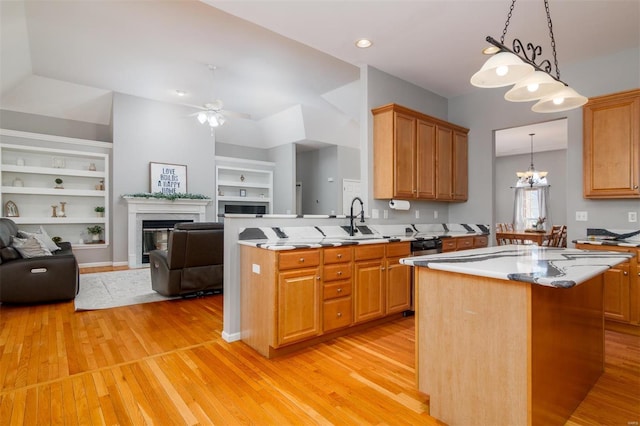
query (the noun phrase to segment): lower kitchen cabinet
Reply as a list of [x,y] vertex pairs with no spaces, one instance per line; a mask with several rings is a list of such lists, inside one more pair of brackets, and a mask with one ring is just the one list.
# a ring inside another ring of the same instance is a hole
[[447,252],[465,250],[475,248],[482,248],[488,246],[488,236],[484,235],[477,235],[475,236],[455,237],[442,239],[442,251]]
[[587,250],[621,251],[635,253],[636,257],[632,258],[627,262],[615,266],[604,273],[604,306],[605,328],[623,331],[628,330],[640,334],[640,270],[638,263],[638,257],[640,257],[640,249],[631,247],[609,246],[604,246],[588,244],[576,244],[576,248]]
[[278,284],[278,314],[277,318],[278,330],[278,346],[283,345],[319,335],[322,331],[319,305],[321,288],[319,268],[299,269],[279,273]]
[[350,327],[364,328],[369,321],[373,324],[393,318],[410,307],[410,267],[399,264],[399,258],[410,256],[410,242],[401,242],[325,248],[276,251],[241,245],[241,339],[267,358],[314,343],[320,340],[347,333]]

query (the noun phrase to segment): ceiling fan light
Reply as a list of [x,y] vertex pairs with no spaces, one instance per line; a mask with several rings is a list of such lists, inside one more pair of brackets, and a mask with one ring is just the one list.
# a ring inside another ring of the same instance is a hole
[[219,126],[222,126],[226,121],[226,119],[223,114],[219,113],[216,113],[216,119],[217,121]]
[[200,112],[199,114],[198,112],[197,118],[200,123],[203,124],[207,121],[207,114],[204,112]]
[[564,88],[564,84],[556,80],[546,73],[541,71],[535,71],[528,76],[516,83],[504,96],[506,100],[514,102],[523,102],[536,100],[553,94],[558,92]]
[[534,71],[533,66],[522,61],[518,56],[508,52],[500,52],[488,59],[478,72],[473,75],[470,80],[471,84],[477,87],[488,88],[501,87],[513,84],[523,79]]
[[532,106],[532,111],[542,113],[550,113],[570,110],[581,106],[587,103],[588,99],[577,92],[573,89],[567,86],[564,87],[564,88],[558,91],[540,99],[537,103]]
[[219,125],[218,119],[217,118],[215,114],[211,114],[208,118],[208,122],[211,128],[212,127],[218,127]]

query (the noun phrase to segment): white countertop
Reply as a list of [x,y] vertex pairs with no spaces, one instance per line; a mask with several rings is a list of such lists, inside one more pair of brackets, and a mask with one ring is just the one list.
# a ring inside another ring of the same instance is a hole
[[444,253],[400,259],[402,264],[432,269],[506,280],[518,281],[553,287],[564,288],[572,287],[602,273],[611,267],[624,262],[634,255],[621,252],[595,251],[548,247],[539,247],[535,245],[506,245],[448,253]]

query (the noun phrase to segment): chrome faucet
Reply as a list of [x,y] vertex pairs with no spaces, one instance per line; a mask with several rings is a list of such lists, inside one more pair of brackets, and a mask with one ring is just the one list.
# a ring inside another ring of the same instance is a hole
[[360,222],[363,223],[365,222],[364,217],[364,204],[361,198],[357,197],[354,197],[351,203],[350,212],[350,236],[354,236],[354,234],[356,231],[354,223],[354,213],[353,208],[356,201],[360,202],[361,209],[360,216],[361,217]]

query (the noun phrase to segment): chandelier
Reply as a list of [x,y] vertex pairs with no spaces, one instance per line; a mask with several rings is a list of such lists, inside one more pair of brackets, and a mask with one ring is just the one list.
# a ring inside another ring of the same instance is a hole
[[206,111],[202,111],[197,114],[198,121],[202,124],[208,123],[211,128],[215,128],[223,125],[226,120],[223,114],[218,111],[214,110],[208,110]]
[[516,186],[520,187],[528,185],[531,187],[536,186],[546,186],[548,185],[546,177],[549,172],[543,171],[537,171],[534,166],[533,159],[533,137],[535,133],[530,134],[531,140],[531,144],[530,165],[528,170],[524,172],[517,172],[518,181]]
[[539,101],[532,106],[532,111],[542,113],[550,113],[569,110],[584,105],[588,100],[566,84],[560,78],[556,50],[556,46],[549,9],[548,0],[544,0],[555,69],[555,76],[551,74],[552,68],[551,62],[547,59],[537,63],[538,58],[542,53],[541,45],[535,46],[529,42],[525,47],[519,39],[514,38],[511,50],[504,45],[504,39],[508,29],[516,0],[512,1],[503,32],[499,42],[490,36],[485,39],[492,45],[484,49],[482,53],[492,55],[479,70],[472,76],[470,81],[473,86],[484,88],[493,88],[514,85],[504,96],[506,100],[514,102]]

